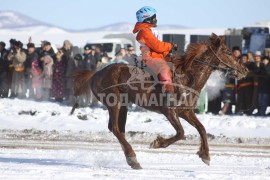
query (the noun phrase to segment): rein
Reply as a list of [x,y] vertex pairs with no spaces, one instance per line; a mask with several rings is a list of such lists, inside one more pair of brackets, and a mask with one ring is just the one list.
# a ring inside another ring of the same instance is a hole
[[229,66],[229,65],[221,60],[213,50],[210,45],[209,47],[210,49],[215,56],[219,61],[219,64],[217,65],[208,63],[208,62],[201,61],[200,59],[195,59],[195,61],[201,63],[201,64],[209,66],[217,70],[220,70],[225,72],[225,77],[226,77],[234,71],[237,69],[233,68],[224,68],[219,66],[220,63],[225,64],[223,65]]

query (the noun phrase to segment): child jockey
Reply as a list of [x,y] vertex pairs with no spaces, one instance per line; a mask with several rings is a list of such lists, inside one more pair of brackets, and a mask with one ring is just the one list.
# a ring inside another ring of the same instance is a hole
[[168,55],[171,50],[177,48],[177,44],[173,44],[165,42],[162,42],[156,29],[154,28],[157,26],[156,11],[155,9],[149,6],[144,6],[136,12],[137,22],[134,28],[133,33],[137,33],[136,39],[141,45],[140,49],[142,53],[142,59],[147,66],[157,75],[159,80],[163,85],[163,93],[165,93],[165,103],[163,100],[163,104],[167,105],[168,95],[174,93],[174,88],[172,82],[172,73],[170,68],[164,58]]

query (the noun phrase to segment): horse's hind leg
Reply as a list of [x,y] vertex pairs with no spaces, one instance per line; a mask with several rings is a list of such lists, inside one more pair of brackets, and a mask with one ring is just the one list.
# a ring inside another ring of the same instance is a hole
[[[110,118],[109,127],[110,125],[113,133],[117,138],[120,143],[126,157],[126,160],[128,164],[129,165],[134,169],[141,169],[141,167],[136,158],[136,155],[130,144],[126,141],[125,136],[125,132],[124,134],[126,120],[127,112],[126,107],[121,107],[120,109],[116,106],[110,107],[112,106],[108,106],[109,114]],[[111,122],[111,126],[110,124]]]
[[201,138],[201,145],[199,149],[198,153],[197,153],[202,160],[202,161],[208,165],[210,165],[210,158],[208,142],[205,128],[204,127],[200,122],[193,111],[191,110],[187,111],[185,111],[179,114],[179,116],[183,118],[198,130],[199,133]]
[[170,109],[165,113],[164,114],[172,125],[176,131],[176,135],[168,139],[166,139],[160,136],[158,136],[156,140],[155,140],[150,144],[150,148],[164,148],[183,138],[184,136],[184,130],[179,120],[178,115],[173,109]]

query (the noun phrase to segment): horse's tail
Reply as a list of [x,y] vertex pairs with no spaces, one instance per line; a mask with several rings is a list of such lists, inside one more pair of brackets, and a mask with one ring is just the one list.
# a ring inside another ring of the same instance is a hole
[[[70,77],[73,79],[73,94],[75,97],[82,96],[86,96],[88,100],[90,97],[91,90],[90,86],[92,78],[95,73],[94,71],[89,70],[85,69],[82,69],[84,70],[79,70],[72,73]],[[70,114],[74,114],[73,113],[75,109],[75,108],[79,107],[78,103],[76,102],[73,106],[72,110],[71,110]]]

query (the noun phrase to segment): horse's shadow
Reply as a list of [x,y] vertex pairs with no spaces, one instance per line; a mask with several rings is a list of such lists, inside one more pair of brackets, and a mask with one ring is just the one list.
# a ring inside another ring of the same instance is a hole
[[64,160],[58,159],[44,159],[26,158],[4,158],[0,157],[0,163],[9,163],[26,164],[34,164],[48,166],[74,166],[82,168],[88,168],[88,166],[81,164],[74,163],[68,162]]

